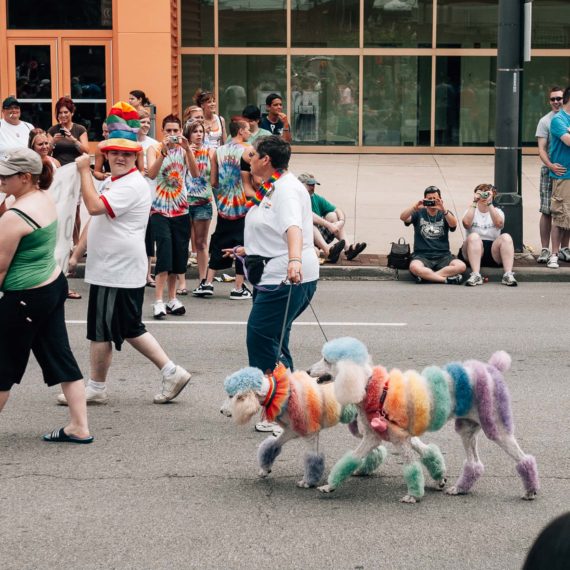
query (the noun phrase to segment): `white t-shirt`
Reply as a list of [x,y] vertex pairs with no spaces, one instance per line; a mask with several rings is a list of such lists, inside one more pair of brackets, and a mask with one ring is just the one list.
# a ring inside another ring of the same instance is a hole
[[245,219],[244,244],[247,254],[273,258],[265,266],[260,285],[269,285],[280,284],[286,277],[289,257],[286,230],[292,226],[301,228],[303,236],[302,265],[303,281],[308,282],[319,279],[319,265],[313,243],[313,220],[310,197],[303,184],[291,173],[286,173],[275,183],[273,192],[265,196],[261,204],[250,209]]
[[22,121],[20,121],[18,125],[13,125],[2,119],[0,121],[0,150],[17,147],[28,147],[29,132],[35,127],[29,123]]
[[[466,234],[476,233],[484,240],[494,241],[501,235],[501,229],[495,227],[490,212],[483,213],[477,208],[476,208],[471,228],[467,230]],[[496,213],[497,212],[504,222],[504,213],[500,208],[495,208]],[[465,216],[469,210],[467,210],[464,215]]]
[[147,261],[145,246],[145,234],[150,212],[151,200],[148,184],[138,170],[135,170],[116,180],[109,178],[99,187],[99,193],[107,208],[108,213],[91,217],[88,233],[88,252],[85,273],[85,281],[91,284],[109,287],[126,288],[138,288],[146,285]]

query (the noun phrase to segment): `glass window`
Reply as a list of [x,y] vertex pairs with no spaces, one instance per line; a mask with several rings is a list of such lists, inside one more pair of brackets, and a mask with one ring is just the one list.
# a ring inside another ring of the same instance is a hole
[[106,78],[105,71],[106,67],[105,52],[105,46],[98,46],[72,45],[70,49],[70,66],[71,84],[70,89],[71,97],[76,105],[76,109],[73,120],[87,129],[89,141],[96,141],[102,140],[102,123],[105,119],[107,106],[106,95]]
[[453,48],[497,48],[498,21],[498,0],[438,0],[437,7],[437,46]]
[[570,2],[567,0],[533,0],[532,28],[532,47],[538,49],[542,48],[567,49],[570,45]]
[[184,109],[195,104],[193,99],[195,94],[198,89],[214,92],[214,55],[182,55],[182,100]]
[[294,143],[341,145],[356,145],[358,140],[358,86],[359,82],[358,67],[358,57],[350,56],[295,56],[290,59],[292,63],[291,82],[293,112],[292,135]]
[[16,78],[16,96],[21,104],[21,119],[39,127],[46,129],[52,125],[52,83],[50,49],[50,45],[16,45],[15,50]]
[[533,57],[531,61],[524,64],[522,99],[522,129],[521,136],[522,144],[526,146],[536,146],[536,128],[540,118],[551,111],[548,99],[550,90],[555,85],[563,90],[570,82],[570,57]]
[[359,47],[359,14],[360,0],[292,0],[292,11],[291,15],[292,27],[292,46],[297,47]]
[[112,29],[112,0],[82,0],[78,2],[74,0],[44,0],[40,3],[35,0],[8,0],[7,5],[8,29]]
[[363,126],[363,145],[376,146],[414,146],[430,144],[431,93],[431,57],[398,57],[374,56],[364,58]]
[[436,104],[435,131],[436,145],[451,146],[494,146],[495,120],[496,57],[437,57],[436,72]]
[[218,0],[219,32],[219,46],[224,47],[239,47],[246,46],[251,47],[286,46],[286,0]]
[[214,47],[214,0],[183,0],[181,4],[181,21],[180,25],[182,46],[189,47],[199,46],[200,47]]
[[221,115],[228,121],[234,115],[241,114],[245,106],[250,104],[257,105],[260,109],[263,115],[267,115],[265,101],[267,96],[274,92],[282,96],[284,107],[283,112],[287,113],[286,106],[286,56],[219,56],[219,107]]
[[426,47],[432,48],[433,0],[391,0],[384,2],[371,1],[365,2],[364,17],[364,47],[403,47],[407,48]]

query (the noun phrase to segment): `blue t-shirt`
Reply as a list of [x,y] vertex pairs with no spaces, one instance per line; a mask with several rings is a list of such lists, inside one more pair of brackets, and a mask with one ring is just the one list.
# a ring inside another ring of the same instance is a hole
[[549,157],[552,162],[563,165],[567,169],[565,175],[558,176],[550,170],[549,173],[551,178],[560,179],[570,179],[570,146],[568,146],[560,139],[564,134],[570,134],[568,130],[570,126],[570,115],[562,109],[552,118],[550,129],[550,135]]

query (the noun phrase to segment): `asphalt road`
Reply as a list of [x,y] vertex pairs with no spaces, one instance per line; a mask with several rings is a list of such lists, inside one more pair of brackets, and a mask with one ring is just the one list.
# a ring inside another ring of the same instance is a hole
[[[37,364],[32,359],[22,386],[16,387],[0,419],[0,569],[5,570],[246,568],[423,569],[519,569],[531,542],[546,522],[569,508],[569,383],[567,285],[562,283],[529,283],[512,290],[492,283],[476,288],[391,282],[321,282],[313,305],[329,337],[353,335],[365,341],[377,364],[420,369],[427,365],[472,358],[486,359],[498,348],[511,352],[514,366],[506,378],[512,394],[517,439],[525,451],[537,457],[543,489],[535,502],[521,501],[522,487],[513,462],[496,445],[482,438],[479,444],[486,471],[470,496],[452,497],[429,490],[421,504],[405,505],[398,501],[405,493],[400,456],[391,453],[387,463],[375,477],[352,479],[330,497],[294,486],[302,475],[303,443],[288,443],[268,480],[257,479],[256,447],[264,438],[251,427],[237,428],[219,412],[225,376],[246,364],[244,327],[250,303],[229,301],[230,284],[219,285],[212,300],[186,299],[188,315],[148,325],[175,361],[187,366],[194,374],[192,384],[169,406],[152,405],[152,397],[160,385],[157,371],[129,347],[116,354],[108,385],[112,399],[109,406],[89,409],[95,443],[86,447],[42,443],[39,435],[65,424],[66,409],[54,405],[58,388],[45,389]],[[308,310],[291,336],[296,365],[305,367],[318,359],[324,337]],[[68,303],[67,317],[72,345],[84,372],[88,373],[88,342],[84,339],[87,289],[82,282],[75,282],[85,299]],[[465,454],[451,423],[423,439],[441,445],[452,481],[458,476]],[[356,443],[342,426],[324,432],[319,440],[329,467]],[[150,289],[144,311],[150,316]]]

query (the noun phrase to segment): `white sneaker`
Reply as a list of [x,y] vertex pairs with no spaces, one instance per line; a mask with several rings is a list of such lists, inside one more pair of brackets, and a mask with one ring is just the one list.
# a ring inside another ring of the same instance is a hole
[[158,301],[153,304],[153,317],[158,320],[160,319],[164,319],[166,316],[166,306],[164,302],[162,301]]
[[472,272],[469,278],[464,285],[469,286],[474,286],[483,285],[484,282],[482,277],[480,273],[474,272]]
[[277,437],[283,432],[283,428],[278,425],[277,423],[273,422],[266,421],[262,421],[255,424],[255,430],[259,432],[266,433],[273,433],[274,436]]
[[554,254],[552,254],[549,258],[547,263],[547,267],[550,268],[559,268],[558,257],[558,255]]
[[184,315],[186,311],[184,305],[177,299],[175,298],[166,303],[166,312],[173,315],[178,316]]
[[547,248],[542,248],[540,254],[537,259],[537,263],[546,264],[551,254],[550,250]]
[[508,286],[517,286],[518,284],[516,280],[513,272],[506,272],[503,276],[502,280],[502,284]]
[[[97,390],[94,390],[88,386],[86,386],[85,391],[86,401],[87,405],[105,405],[109,402],[109,397],[106,389],[101,391]],[[67,406],[68,404],[64,394],[62,393],[57,396],[56,400],[58,405]]]
[[241,289],[233,289],[230,293],[230,300],[244,300],[251,299],[253,295],[244,283]]
[[155,395],[153,400],[155,404],[164,404],[176,398],[188,383],[191,377],[190,373],[180,366],[176,366],[176,369],[173,375],[167,378],[163,377],[161,393]]
[[570,262],[570,248],[566,247],[561,249],[560,250],[558,254],[559,260],[566,262]]

